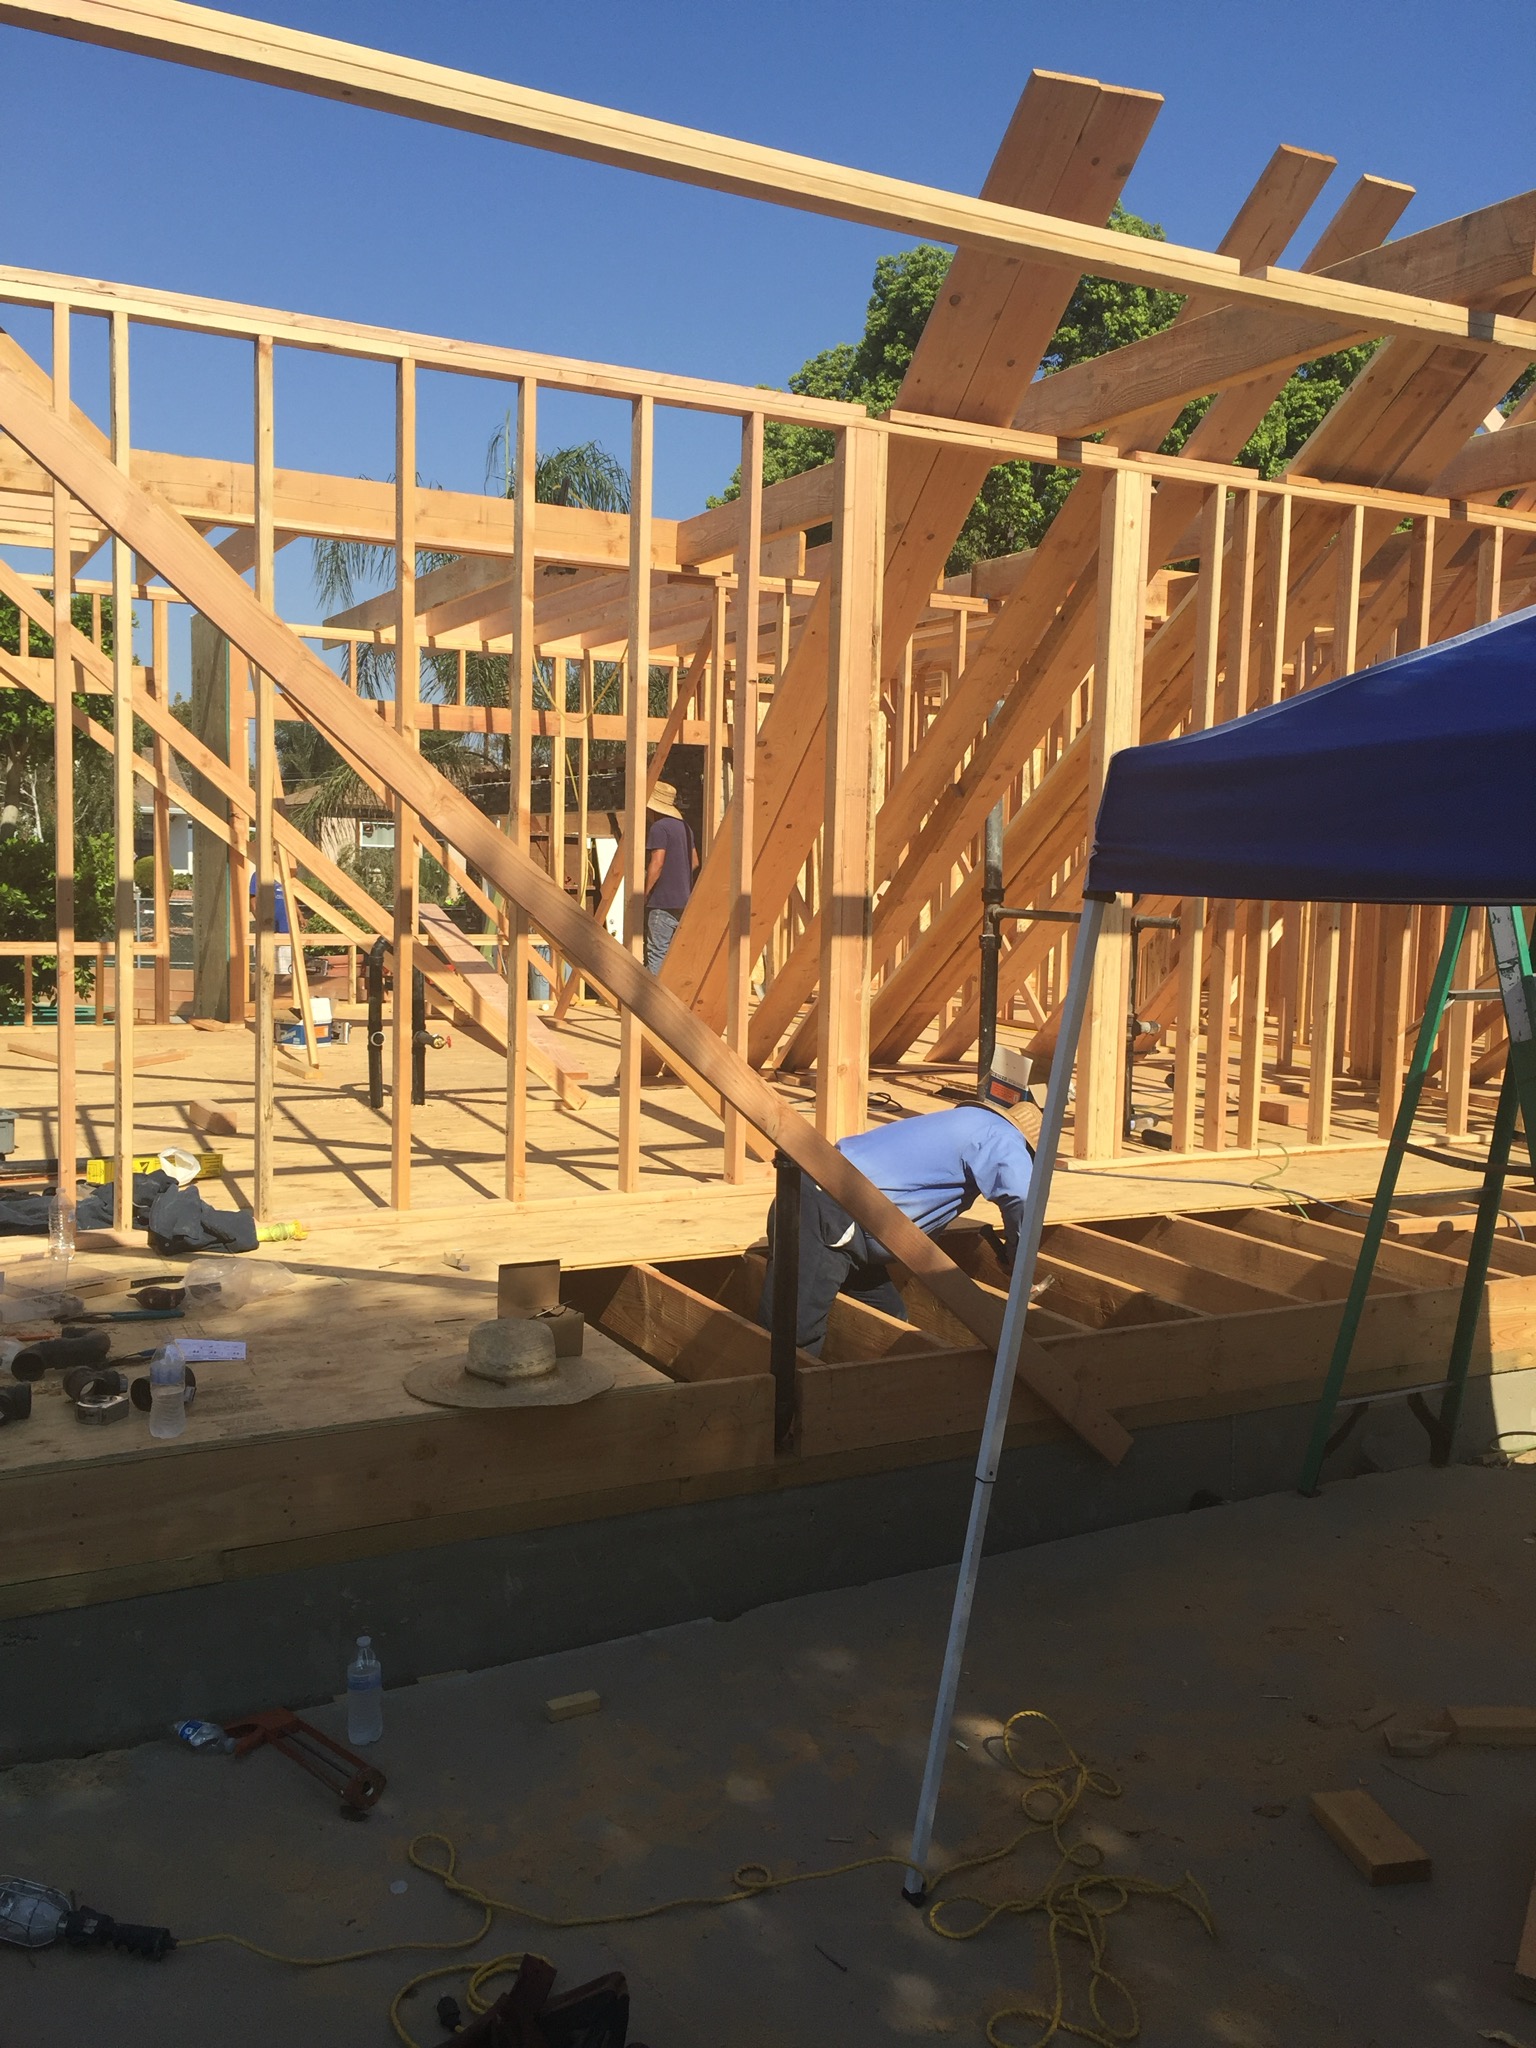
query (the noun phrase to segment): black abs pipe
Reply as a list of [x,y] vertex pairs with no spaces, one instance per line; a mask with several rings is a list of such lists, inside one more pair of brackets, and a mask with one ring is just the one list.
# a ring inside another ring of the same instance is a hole
[[385,1041],[383,1022],[384,978],[384,961],[389,942],[381,935],[370,949],[366,960],[368,1012],[367,1035],[369,1105],[376,1111],[383,1108],[383,1053]]
[[426,1050],[431,1041],[426,1031],[425,980],[420,970],[414,970],[412,977],[412,1004],[411,1099],[413,1104],[421,1105],[426,1103]]
[[775,1384],[775,1445],[784,1447],[792,1433],[795,1409],[799,1280],[799,1247],[801,1192],[801,1168],[787,1154],[775,1152],[776,1183],[772,1238],[774,1270],[770,1362]]
[[988,814],[984,830],[983,917],[980,947],[977,1093],[984,1093],[996,1046],[999,970],[1001,943],[999,920],[1003,907],[1003,809],[1000,803]]

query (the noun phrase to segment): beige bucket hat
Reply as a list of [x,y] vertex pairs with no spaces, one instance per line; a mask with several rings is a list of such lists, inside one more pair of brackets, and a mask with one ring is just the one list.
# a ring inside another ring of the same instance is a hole
[[675,786],[659,779],[647,801],[647,809],[662,815],[681,820],[681,814],[677,806],[677,794]]
[[423,1402],[461,1408],[545,1407],[577,1404],[610,1389],[617,1377],[613,1364],[576,1355],[561,1358],[556,1355],[554,1335],[547,1322],[539,1319],[508,1318],[481,1324],[471,1331],[466,1355],[426,1361],[413,1368],[404,1378],[405,1391]]

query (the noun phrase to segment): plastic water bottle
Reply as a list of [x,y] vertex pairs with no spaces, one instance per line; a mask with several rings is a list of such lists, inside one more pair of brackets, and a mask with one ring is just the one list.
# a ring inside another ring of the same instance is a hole
[[380,1739],[383,1732],[382,1669],[367,1634],[357,1637],[357,1655],[347,1668],[348,1742],[354,1746],[368,1745]]
[[67,1262],[73,1257],[76,1243],[76,1205],[70,1194],[60,1191],[50,1200],[48,1214],[48,1245],[50,1257]]
[[195,1718],[174,1723],[171,1731],[181,1742],[194,1751],[232,1754],[236,1746],[235,1738],[226,1734],[218,1724]]
[[186,1367],[180,1347],[173,1341],[161,1348],[151,1362],[150,1373],[151,1408],[149,1431],[154,1438],[167,1439],[178,1437],[185,1428]]

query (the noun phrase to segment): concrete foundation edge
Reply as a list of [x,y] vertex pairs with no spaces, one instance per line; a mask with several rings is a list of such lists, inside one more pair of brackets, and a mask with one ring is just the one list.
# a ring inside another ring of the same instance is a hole
[[[391,1686],[447,1670],[499,1665],[707,1617],[722,1620],[771,1602],[956,1562],[971,1494],[972,1466],[958,1461],[292,1571],[57,1612],[0,1624],[0,1764],[82,1754],[158,1736],[182,1716],[229,1719],[260,1706],[310,1704],[337,1694],[356,1634],[372,1634]],[[1313,1410],[1295,1406],[1145,1429],[1118,1470],[1065,1440],[1007,1452],[992,1505],[988,1549],[996,1553],[1189,1509],[1199,1498],[1241,1499],[1294,1486]],[[1328,1479],[1426,1461],[1426,1436],[1400,1401],[1379,1404],[1329,1463]],[[1477,1451],[1500,1426],[1485,1395],[1470,1389],[1461,1442]],[[1501,1375],[1505,1395],[1536,1401],[1536,1373]]]

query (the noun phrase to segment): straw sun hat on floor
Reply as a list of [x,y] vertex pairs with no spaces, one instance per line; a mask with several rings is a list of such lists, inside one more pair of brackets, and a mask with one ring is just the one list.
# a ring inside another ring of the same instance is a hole
[[423,1402],[466,1408],[544,1407],[574,1404],[596,1396],[612,1386],[617,1375],[611,1363],[578,1355],[557,1358],[554,1334],[546,1320],[509,1318],[479,1324],[470,1334],[467,1354],[423,1362],[405,1375],[404,1390]]

